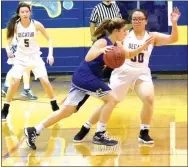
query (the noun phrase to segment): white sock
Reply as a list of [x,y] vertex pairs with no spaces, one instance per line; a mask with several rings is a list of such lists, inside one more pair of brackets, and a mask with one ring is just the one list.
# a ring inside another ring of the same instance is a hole
[[101,122],[98,122],[97,127],[97,132],[101,132],[106,131],[106,124]]
[[141,124],[140,127],[141,130],[149,129],[150,127],[150,125],[146,124]]
[[35,126],[35,127],[37,134],[41,134],[39,133],[44,129],[44,125],[41,123]]
[[93,126],[92,125],[88,120],[84,125],[85,128],[89,129]]
[[30,89],[30,85],[29,84],[25,84],[24,82],[24,89]]
[[30,89],[30,72],[31,71],[27,70],[25,72],[24,70],[23,77],[24,89]]
[[57,99],[55,97],[49,100],[51,101],[49,102],[54,101]]

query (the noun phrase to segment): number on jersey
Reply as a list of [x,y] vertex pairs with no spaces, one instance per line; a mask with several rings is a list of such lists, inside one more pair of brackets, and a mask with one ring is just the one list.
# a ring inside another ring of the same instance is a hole
[[24,39],[24,41],[25,47],[29,47],[29,39]]
[[132,58],[131,59],[132,62],[136,62],[143,63],[144,61],[144,53],[139,53],[138,56],[136,56]]

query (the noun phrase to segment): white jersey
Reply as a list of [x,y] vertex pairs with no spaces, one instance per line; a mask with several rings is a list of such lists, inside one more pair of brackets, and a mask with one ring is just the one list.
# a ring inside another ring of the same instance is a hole
[[[148,67],[149,61],[150,56],[153,48],[153,46],[154,45],[150,44],[147,49],[146,49],[140,53],[136,56],[130,59],[126,59],[124,64],[127,64],[134,67]],[[150,37],[147,31],[145,31],[145,34],[143,38],[144,39],[138,40],[136,37],[133,30],[126,36],[126,38],[124,40],[124,47],[128,48],[129,49],[133,50],[144,44],[146,40]]]
[[[36,35],[37,35],[36,29],[34,24],[34,20],[31,20],[30,24],[27,28],[23,27],[20,21],[17,24],[17,30],[16,34],[17,44],[17,49],[15,55],[17,60],[18,59],[24,61],[29,61],[30,58],[31,60],[31,56],[34,60],[35,59],[40,56],[41,52],[40,53],[40,48],[36,39]],[[33,56],[35,57],[32,57]]]

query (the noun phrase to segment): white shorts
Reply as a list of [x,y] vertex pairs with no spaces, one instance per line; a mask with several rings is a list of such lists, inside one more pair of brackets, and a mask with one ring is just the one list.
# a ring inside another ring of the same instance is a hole
[[33,72],[35,76],[35,79],[47,76],[47,72],[44,61],[43,61],[41,57],[40,57],[35,60],[31,60],[27,62],[23,63],[22,61],[20,64],[20,60],[16,60],[16,58],[15,58],[13,67],[12,68],[12,72],[13,78],[21,79],[21,76],[22,78],[24,72],[28,70]]
[[78,106],[81,107],[90,95],[94,97],[101,98],[108,94],[111,90],[102,92],[94,92],[80,88],[75,85],[72,82],[72,86],[69,92],[69,94],[67,98],[65,100],[63,104],[66,105],[74,106]]
[[151,82],[153,85],[152,81],[151,72],[149,68],[150,67],[142,68],[135,67],[125,64],[119,68],[113,70],[113,71],[110,78],[109,86],[112,90],[112,94],[120,101],[124,100],[125,96],[130,88],[133,89],[134,89],[135,84],[138,79],[148,82]]
[[83,99],[84,101],[85,96],[86,98],[86,93],[82,92],[81,90],[75,89],[74,91],[70,92],[69,93],[69,94],[65,100],[63,104],[66,105],[73,106],[77,106]]
[[15,64],[14,63],[15,58],[9,58],[8,57],[7,64],[11,65]]

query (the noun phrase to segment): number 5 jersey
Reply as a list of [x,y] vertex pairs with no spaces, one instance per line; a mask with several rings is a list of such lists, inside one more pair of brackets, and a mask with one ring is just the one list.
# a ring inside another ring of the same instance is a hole
[[36,21],[32,20],[31,19],[29,26],[24,28],[20,21],[17,24],[16,33],[17,45],[17,49],[15,53],[15,55],[16,59],[25,62],[30,61],[32,59],[34,60],[40,58],[40,56],[42,52],[40,52],[40,48],[38,43],[36,39],[36,36],[37,34],[34,22]]

